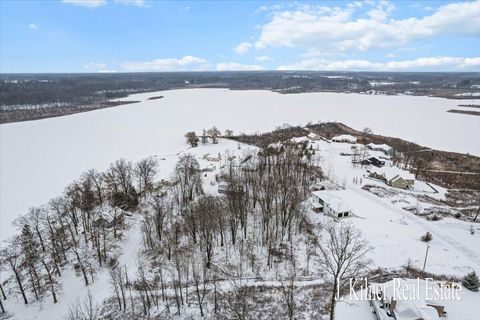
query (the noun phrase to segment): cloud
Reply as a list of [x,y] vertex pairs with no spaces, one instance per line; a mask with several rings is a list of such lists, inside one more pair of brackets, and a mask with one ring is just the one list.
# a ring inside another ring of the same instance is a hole
[[89,8],[95,8],[106,5],[107,1],[105,0],[62,0],[63,3],[69,4],[86,7]]
[[252,45],[251,43],[247,42],[242,42],[234,48],[234,50],[237,54],[242,55],[246,54],[251,49]]
[[207,60],[197,57],[189,55],[181,58],[166,58],[158,59],[150,61],[128,62],[123,62],[122,67],[127,71],[135,72],[152,71],[179,71],[200,70],[204,70],[206,66]]
[[255,60],[262,62],[266,62],[274,60],[268,56],[258,56],[254,58],[257,59]]
[[292,64],[279,66],[276,70],[314,70],[337,71],[480,71],[480,57],[465,58],[461,57],[425,57],[412,60],[393,61],[381,62],[373,62],[366,60],[337,60],[315,59],[308,59]]
[[480,35],[480,0],[475,1],[445,4],[426,16],[419,18],[413,17],[401,19],[395,19],[390,17],[395,8],[391,3],[385,1],[373,2],[366,2],[362,5],[348,4],[342,7],[333,7],[314,5],[303,5],[294,9],[275,12],[267,23],[260,27],[261,32],[255,44],[255,48],[278,47],[302,48],[341,52],[352,50],[364,51],[381,48],[395,48],[402,47],[416,40],[424,39],[439,35]]
[[106,69],[102,69],[97,71],[99,73],[114,73],[118,72],[116,70]]
[[31,23],[33,24],[29,24],[28,28],[32,30],[36,30],[40,27],[38,25]]
[[114,2],[120,4],[129,6],[130,5],[140,7],[145,7],[146,5],[145,0],[114,0]]
[[397,56],[393,53],[388,53],[383,56],[386,58],[394,58]]
[[[103,6],[107,4],[107,0],[62,0],[63,3],[69,4],[86,7],[89,8],[95,8]],[[113,3],[130,6],[145,7],[146,5],[146,1],[144,0],[113,0]]]
[[221,62],[223,63],[218,63],[216,66],[216,70],[219,71],[257,71],[266,69],[263,66],[259,65],[255,65],[241,64],[233,62]]

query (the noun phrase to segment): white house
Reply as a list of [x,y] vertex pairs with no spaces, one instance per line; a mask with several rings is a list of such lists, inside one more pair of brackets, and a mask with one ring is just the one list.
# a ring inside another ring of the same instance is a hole
[[370,143],[365,146],[368,148],[375,151],[380,151],[386,154],[387,155],[391,155],[392,153],[392,149],[389,145],[385,144],[378,144]]
[[341,135],[333,137],[332,140],[334,142],[339,142],[350,143],[354,144],[357,142],[357,138],[351,135],[345,134],[343,135]]
[[339,191],[327,191],[324,190],[320,191],[315,191],[311,193],[314,195],[314,201],[312,205],[312,209],[316,212],[327,214],[336,217],[340,218],[350,216],[352,212],[350,207],[343,201],[339,195]]

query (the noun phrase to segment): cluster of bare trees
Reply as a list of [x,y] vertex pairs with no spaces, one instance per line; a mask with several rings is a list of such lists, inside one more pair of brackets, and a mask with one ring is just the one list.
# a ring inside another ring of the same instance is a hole
[[126,227],[124,219],[127,213],[136,211],[140,198],[153,189],[154,177],[157,171],[157,161],[151,157],[134,164],[121,159],[113,163],[104,174],[93,170],[86,171],[80,178],[69,185],[61,196],[51,200],[48,204],[38,208],[31,208],[27,214],[17,219],[15,223],[21,230],[20,234],[9,239],[8,244],[1,249],[0,258],[0,266],[12,275],[7,281],[8,290],[2,290],[4,300],[9,295],[20,294],[25,304],[42,298],[49,294],[56,304],[61,288],[59,279],[67,266],[71,264],[87,286],[94,281],[97,268],[113,261],[112,247],[121,236],[121,230]]
[[[210,140],[213,144],[217,144],[221,135],[221,131],[214,126],[213,127],[207,130],[203,129],[201,136],[197,136],[197,134],[193,131],[188,132],[185,134],[186,142],[192,146],[190,147],[197,147],[200,140],[202,144],[207,144]],[[229,129],[226,129],[224,133],[224,137],[230,137],[233,135],[233,131]]]
[[[365,243],[353,229],[326,228],[326,243],[320,243],[320,229],[317,234],[309,228],[303,203],[308,197],[312,186],[321,176],[321,171],[314,163],[311,151],[300,145],[286,145],[281,148],[246,153],[240,158],[226,155],[220,174],[216,174],[217,181],[229,185],[223,196],[205,194],[202,182],[202,171],[198,162],[191,154],[180,156],[169,181],[154,182],[159,167],[155,158],[148,158],[133,164],[122,159],[115,162],[103,174],[91,169],[67,187],[62,195],[43,207],[31,209],[28,214],[16,222],[22,231],[1,251],[1,266],[11,272],[3,298],[18,292],[26,304],[50,295],[54,303],[58,301],[62,273],[69,264],[74,266],[77,274],[88,287],[94,281],[96,272],[102,267],[109,267],[112,292],[111,309],[127,317],[151,317],[154,311],[180,314],[193,304],[200,315],[215,314],[220,317],[246,319],[253,313],[255,302],[248,296],[254,289],[248,279],[255,279],[265,270],[273,269],[278,277],[274,289],[288,318],[293,319],[298,304],[296,279],[298,235],[309,243],[305,245],[308,252],[307,271],[311,256],[315,256],[313,269],[328,275],[333,279],[332,294],[344,286],[346,277],[355,276],[362,268]],[[125,220],[131,214],[141,215],[140,229],[143,240],[143,249],[132,272],[116,261],[115,244],[128,226]],[[101,311],[90,293],[85,300],[70,308],[67,319],[95,319]],[[279,271],[280,266],[289,270],[287,275]],[[334,314],[334,299],[330,308]]]
[[[170,309],[170,300],[176,307],[176,312],[180,313],[184,304],[193,299],[203,316],[205,300],[212,302],[214,312],[229,313],[233,305],[219,301],[221,297],[229,296],[217,288],[217,281],[241,278],[248,266],[256,273],[261,266],[271,269],[279,247],[290,241],[290,250],[285,256],[295,265],[292,241],[294,234],[300,232],[305,211],[301,203],[307,198],[313,184],[321,175],[321,171],[315,166],[309,149],[286,145],[280,152],[247,153],[242,160],[227,156],[224,169],[217,179],[229,185],[224,196],[209,195],[203,192],[200,166],[193,156],[185,155],[180,158],[172,176],[173,184],[167,193],[152,196],[147,201],[149,208],[143,213],[142,231],[147,255],[152,259],[146,259],[153,268],[144,266],[141,270],[152,270],[139,275],[143,284],[150,289],[144,293],[160,291],[165,308]],[[239,264],[228,271],[222,270],[220,260],[238,258]],[[284,296],[289,309],[288,313],[293,315],[294,302],[291,293]],[[256,256],[254,250],[263,250],[266,254]],[[141,301],[155,301],[153,297]]]

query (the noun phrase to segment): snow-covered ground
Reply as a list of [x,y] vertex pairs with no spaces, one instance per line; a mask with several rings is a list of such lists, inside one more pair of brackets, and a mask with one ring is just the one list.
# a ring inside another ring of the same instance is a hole
[[[319,163],[332,180],[340,185],[344,184],[346,188],[338,193],[341,197],[352,209],[355,216],[340,220],[346,223],[352,223],[358,227],[374,249],[368,255],[372,259],[371,268],[379,267],[397,269],[410,259],[415,267],[422,268],[426,245],[418,239],[427,231],[431,232],[433,237],[430,248],[426,271],[461,276],[474,269],[480,274],[480,250],[473,244],[479,241],[480,231],[474,236],[470,235],[467,228],[468,224],[460,220],[446,219],[436,222],[427,221],[391,203],[391,199],[384,199],[360,188],[367,183],[383,184],[364,179],[365,168],[351,166],[351,156],[343,156],[339,153],[350,150],[350,145],[345,143],[330,143],[320,141],[315,143],[316,153]],[[200,145],[196,148],[189,148],[183,140],[172,137],[172,141],[177,141],[179,145],[172,145],[171,153],[161,152],[151,152],[159,161],[161,170],[159,178],[168,178],[180,154],[190,152],[198,159],[202,168],[215,166],[214,172],[207,172],[202,175],[206,192],[216,194],[218,184],[214,183],[214,175],[219,172],[222,162],[210,161],[201,158],[206,154],[216,156],[220,153],[225,160],[225,152],[241,158],[249,147],[229,140],[222,139],[219,144]],[[59,299],[61,303],[54,305],[49,301],[37,302],[25,307],[21,301],[5,301],[8,310],[14,310],[16,318],[25,319],[61,319],[68,310],[69,305],[85,298],[88,291],[81,280],[75,277],[73,270],[66,270],[61,279],[64,288]],[[118,263],[127,267],[132,279],[136,271],[136,256],[142,241],[138,216],[133,216],[129,222],[132,226],[117,251],[122,252]],[[370,319],[371,311],[367,302],[340,302],[337,319]],[[95,283],[88,288],[93,292],[98,303],[112,294],[108,271],[103,268],[96,276]],[[468,292],[466,300],[459,303],[448,305],[447,310],[451,316],[472,314],[464,307],[479,295]],[[311,212],[311,217],[329,223],[332,218]],[[427,193],[432,191],[422,191],[426,185],[418,182],[419,190],[406,192],[406,198],[409,193]],[[362,183],[353,183],[353,178],[363,178]],[[139,153],[138,157],[147,156]],[[379,155],[375,151],[371,155]]]
[[[474,292],[464,289],[456,293],[461,300],[451,298],[450,300],[445,290],[444,297],[433,300],[426,299],[428,295],[433,298],[433,288],[439,284],[433,281],[427,282],[423,281],[419,281],[412,279],[398,279],[398,284],[411,286],[412,290],[417,290],[415,300],[409,301],[405,299],[408,303],[414,302],[424,306],[428,303],[444,306],[448,319],[454,319],[471,320],[478,319],[478,300],[480,297],[480,292]],[[373,308],[369,306],[369,301],[362,299],[355,299],[358,297],[365,296],[365,288],[354,295],[347,294],[337,305],[337,311],[336,318],[343,320],[375,320],[377,319],[373,313]],[[415,319],[407,316],[402,319]],[[392,281],[389,285],[393,286]]]
[[[406,264],[409,258],[415,267],[422,269],[427,245],[419,239],[428,231],[433,235],[433,239],[429,244],[430,248],[427,263],[426,270],[433,273],[462,276],[474,269],[480,274],[480,247],[471,244],[480,242],[480,232],[470,233],[471,223],[450,218],[439,221],[429,221],[401,208],[418,205],[416,195],[426,195],[440,198],[444,196],[445,189],[435,186],[440,192],[436,195],[426,188],[424,183],[417,181],[418,190],[402,190],[386,186],[383,182],[372,180],[366,178],[366,169],[359,166],[353,167],[350,156],[341,156],[340,152],[348,152],[351,145],[346,143],[329,143],[321,141],[315,143],[320,150],[315,153],[320,159],[320,164],[325,173],[339,185],[345,185],[346,189],[336,194],[352,208],[354,216],[341,220],[351,222],[359,228],[374,248],[371,253],[373,264],[380,267],[397,268]],[[381,197],[360,188],[366,184],[375,185],[399,193],[394,197]],[[353,178],[357,178],[357,184],[353,183]],[[372,156],[380,153],[371,151]]]
[[[339,121],[358,129],[368,126],[376,133],[401,137],[431,147],[480,155],[480,140],[474,138],[479,134],[480,118],[444,112],[456,105],[458,101],[429,97],[392,96],[325,93],[315,93],[284,95],[267,91],[233,91],[221,89],[189,89],[132,95],[125,100],[141,100],[140,103],[49,119],[0,125],[0,239],[4,240],[14,233],[11,223],[18,215],[26,212],[29,207],[41,205],[62,192],[63,188],[82,172],[91,168],[103,170],[113,161],[122,157],[134,161],[147,156],[156,154],[163,157],[177,153],[184,143],[184,133],[190,130],[199,130],[215,125],[223,130],[228,128],[238,132],[250,133],[268,131],[283,123],[298,124],[321,121]],[[164,99],[150,100],[146,99],[162,94]],[[462,101],[472,105],[475,101]]]

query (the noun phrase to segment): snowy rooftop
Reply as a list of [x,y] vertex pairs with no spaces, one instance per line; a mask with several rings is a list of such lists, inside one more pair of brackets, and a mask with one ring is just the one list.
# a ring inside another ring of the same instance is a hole
[[314,196],[321,199],[325,204],[325,205],[329,207],[333,210],[338,213],[341,212],[347,212],[351,211],[351,208],[342,200],[341,196],[342,190],[331,190],[327,191],[323,190],[321,191],[316,191],[312,192]]
[[312,134],[311,132],[308,136],[300,137],[295,137],[290,139],[291,142],[297,143],[301,143],[305,141],[309,142],[311,141],[307,138]]
[[378,144],[371,143],[367,144],[367,147],[371,149],[378,149],[388,151],[392,149],[389,145],[385,144]]
[[383,175],[387,180],[390,180],[397,176],[399,176],[406,180],[415,180],[415,175],[407,171],[401,169],[395,166],[390,167],[386,166],[379,168],[374,168],[369,172],[374,172],[379,175]]
[[371,285],[381,289],[386,300],[386,302],[390,302],[393,299],[397,301],[397,304],[395,308],[395,315],[397,320],[418,319],[431,320],[435,320],[439,319],[438,313],[435,308],[426,305],[429,304],[443,305],[441,301],[438,302],[427,300],[427,287],[431,288],[437,284],[432,281],[428,283],[424,280],[408,279],[394,279],[394,280],[381,284],[371,284]]
[[339,140],[356,141],[357,139],[357,138],[351,135],[345,134],[343,135],[341,135],[333,137],[332,140]]

